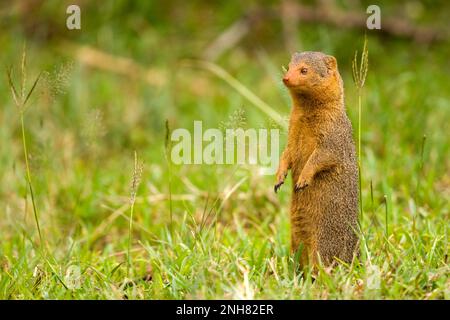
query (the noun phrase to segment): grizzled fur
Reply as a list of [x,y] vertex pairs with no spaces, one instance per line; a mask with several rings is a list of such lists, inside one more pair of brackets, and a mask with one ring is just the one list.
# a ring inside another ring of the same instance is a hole
[[291,249],[295,251],[302,248],[301,261],[303,265],[310,263],[316,265],[319,259],[324,265],[331,265],[337,258],[346,262],[351,262],[354,256],[358,254],[358,171],[351,125],[345,111],[343,93],[343,83],[337,68],[336,58],[317,52],[294,53],[289,68],[283,80],[290,92],[293,102],[289,125],[288,142],[280,160],[275,191],[283,184],[289,170],[291,170],[293,185],[291,205]]
[[326,76],[327,70],[326,66],[322,61],[326,56],[326,55],[320,52],[303,52],[301,53],[294,53],[292,57],[292,62],[293,64],[297,64],[301,61],[303,61],[309,65],[314,67],[316,72],[322,77]]

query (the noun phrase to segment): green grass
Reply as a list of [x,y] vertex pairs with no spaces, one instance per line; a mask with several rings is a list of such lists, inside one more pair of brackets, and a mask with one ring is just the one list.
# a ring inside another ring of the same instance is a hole
[[[200,56],[201,50],[234,18],[222,19],[216,29],[199,30],[193,10],[184,19],[186,30],[172,30],[155,16],[156,30],[138,19],[98,26],[101,37],[94,34],[95,19],[87,17],[87,30],[69,38],[163,72],[165,78],[158,87],[143,80],[87,67],[57,41],[47,43],[38,38],[27,39],[28,81],[25,88],[31,88],[39,72],[44,72],[30,99],[22,132],[21,114],[14,105],[6,75],[0,81],[0,299],[217,299],[221,298],[298,299],[450,299],[448,235],[450,207],[450,145],[446,128],[450,120],[448,42],[420,48],[405,40],[388,40],[369,35],[369,70],[362,96],[361,143],[363,212],[361,246],[361,265],[340,265],[332,272],[321,270],[313,283],[309,272],[301,273],[289,251],[289,217],[290,177],[278,196],[273,193],[274,177],[257,175],[257,168],[244,166],[168,166],[165,156],[168,147],[165,142],[166,118],[172,130],[179,127],[192,128],[194,120],[204,120],[204,126],[217,128],[237,110],[244,109],[247,128],[278,125],[269,117],[271,108],[283,117],[289,115],[289,97],[280,83],[281,68],[291,55],[283,50],[282,39],[261,40],[265,45],[256,52],[242,44],[221,57],[217,63],[226,72],[183,65],[184,59]],[[362,48],[363,36],[359,33],[322,27],[305,26],[300,38],[305,50],[322,50],[336,56],[345,85],[347,110],[353,124],[356,142],[358,133],[358,92],[353,83],[351,63],[355,50]],[[0,43],[4,49],[3,65],[14,65],[13,80],[19,83],[20,57],[26,35],[10,26],[10,33],[0,33]],[[37,221],[41,230],[46,254],[40,254]],[[30,179],[34,193],[37,212],[30,197]],[[142,32],[136,33],[135,23],[144,25]],[[27,142],[27,155],[24,159],[23,140]],[[185,35],[192,31],[198,32],[196,37]],[[130,190],[130,182],[141,181]],[[145,163],[140,175],[140,159]]]

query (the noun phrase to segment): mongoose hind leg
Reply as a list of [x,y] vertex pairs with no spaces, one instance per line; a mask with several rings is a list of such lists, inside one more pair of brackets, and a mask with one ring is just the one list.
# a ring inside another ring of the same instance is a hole
[[309,265],[312,261],[311,257],[312,251],[313,253],[312,247],[308,238],[304,233],[302,234],[301,229],[298,225],[298,222],[291,218],[291,228],[292,226],[291,235],[291,254],[293,254],[298,261],[302,269]]

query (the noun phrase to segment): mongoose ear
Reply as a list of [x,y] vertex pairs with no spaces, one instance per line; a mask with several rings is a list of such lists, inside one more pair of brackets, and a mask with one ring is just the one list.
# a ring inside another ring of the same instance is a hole
[[335,70],[337,67],[337,62],[335,57],[330,55],[326,55],[328,56],[325,56],[325,62],[328,69],[329,70]]

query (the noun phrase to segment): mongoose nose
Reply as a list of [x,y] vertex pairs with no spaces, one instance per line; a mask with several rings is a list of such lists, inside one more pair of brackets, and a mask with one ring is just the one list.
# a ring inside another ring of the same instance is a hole
[[285,76],[284,76],[282,80],[286,85],[289,81],[289,77]]

